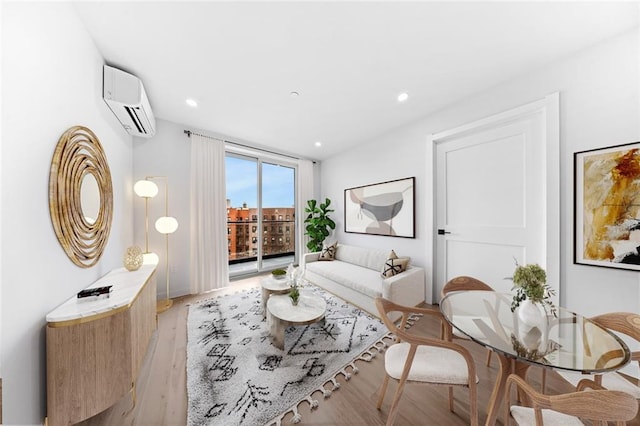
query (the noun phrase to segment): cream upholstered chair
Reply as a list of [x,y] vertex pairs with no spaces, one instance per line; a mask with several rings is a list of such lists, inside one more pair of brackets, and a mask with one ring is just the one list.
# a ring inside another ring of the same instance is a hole
[[[448,293],[456,291],[495,291],[492,287],[478,279],[467,276],[459,276],[453,278],[446,283],[441,292],[441,297],[445,297]],[[444,340],[445,333],[449,330],[449,336],[467,339],[467,337],[456,330],[453,330],[450,324],[445,321],[443,321],[441,336]],[[490,366],[492,351],[487,348],[486,365]]]
[[[600,326],[609,330],[623,334],[639,342],[640,342],[640,315],[634,313],[620,312],[614,312],[600,315],[590,318],[590,320]],[[636,399],[640,399],[640,387],[625,378],[621,374],[614,372],[592,376],[569,372],[557,371],[562,377],[576,387],[580,380],[587,378],[591,379],[608,389],[623,391],[633,395]],[[636,361],[640,364],[640,351],[635,351],[631,353],[631,361]],[[606,363],[607,359],[602,359],[602,363]]]
[[[439,311],[399,305],[379,297],[374,300],[383,321],[388,329],[395,334],[397,341],[386,350],[385,357],[385,368],[386,372],[376,407],[381,408],[388,383],[390,377],[399,381],[387,420],[387,425],[392,425],[397,414],[399,406],[399,401],[407,381],[449,386],[449,408],[453,413],[453,386],[463,386],[468,388],[470,401],[470,424],[474,426],[478,425],[477,412],[477,393],[476,386],[477,380],[474,361],[470,353],[463,347],[447,340],[417,336],[406,331],[407,320],[410,314],[420,314],[437,318],[441,323],[445,321]],[[400,313],[402,316],[397,326],[389,317],[390,313]]]
[[[614,422],[618,425],[625,425],[626,421],[634,419],[638,410],[638,404],[634,397],[625,392],[610,390],[606,390],[601,386],[591,380],[583,379],[579,384],[576,392],[557,395],[545,395],[536,391],[519,376],[512,374],[507,379],[505,399],[505,416],[507,426],[509,422],[509,416],[515,420],[518,425],[552,426],[556,425],[561,426],[584,425],[581,419],[589,420],[594,424],[608,424],[609,421]],[[517,406],[511,406],[511,389],[514,384],[525,398],[523,400],[529,400],[531,407]]]

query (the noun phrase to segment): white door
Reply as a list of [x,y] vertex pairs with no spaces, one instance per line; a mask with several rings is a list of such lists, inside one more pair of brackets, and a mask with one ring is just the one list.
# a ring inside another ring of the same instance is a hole
[[465,275],[476,277],[499,291],[509,292],[513,283],[506,278],[511,276],[516,264],[537,263],[547,269],[547,148],[547,135],[544,111],[539,109],[523,115],[502,115],[502,119],[488,120],[453,131],[434,136],[435,150],[436,195],[435,272],[435,297],[439,302],[441,289],[448,280],[456,276]]

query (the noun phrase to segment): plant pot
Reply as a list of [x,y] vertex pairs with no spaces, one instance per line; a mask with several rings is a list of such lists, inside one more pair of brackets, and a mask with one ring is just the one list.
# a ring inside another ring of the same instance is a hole
[[290,297],[292,304],[292,305],[296,306],[297,305],[299,300],[298,298],[294,298],[290,296]]

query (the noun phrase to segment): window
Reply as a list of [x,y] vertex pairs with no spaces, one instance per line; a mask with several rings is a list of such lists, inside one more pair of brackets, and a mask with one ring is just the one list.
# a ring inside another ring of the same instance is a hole
[[[230,277],[246,273],[260,272],[267,268],[284,267],[296,261],[295,244],[283,245],[280,239],[280,245],[276,245],[276,237],[282,234],[282,217],[290,217],[295,207],[295,180],[296,168],[286,158],[275,163],[271,158],[267,162],[256,151],[256,155],[247,155],[244,148],[243,153],[234,152],[235,148],[228,143],[226,158],[227,208],[228,234],[231,247],[237,247],[236,251],[232,249],[229,258]],[[263,265],[266,254],[268,257],[268,265]],[[235,263],[240,267],[234,268]]]

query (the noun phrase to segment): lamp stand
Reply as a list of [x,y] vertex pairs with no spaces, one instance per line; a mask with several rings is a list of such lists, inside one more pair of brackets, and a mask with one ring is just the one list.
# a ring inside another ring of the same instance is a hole
[[148,213],[148,197],[144,197],[145,203],[145,254],[149,253],[149,234]]
[[171,308],[173,304],[173,300],[169,296],[169,272],[170,274],[169,267],[169,234],[165,234],[166,248],[166,299],[157,302],[157,313],[162,313]]

